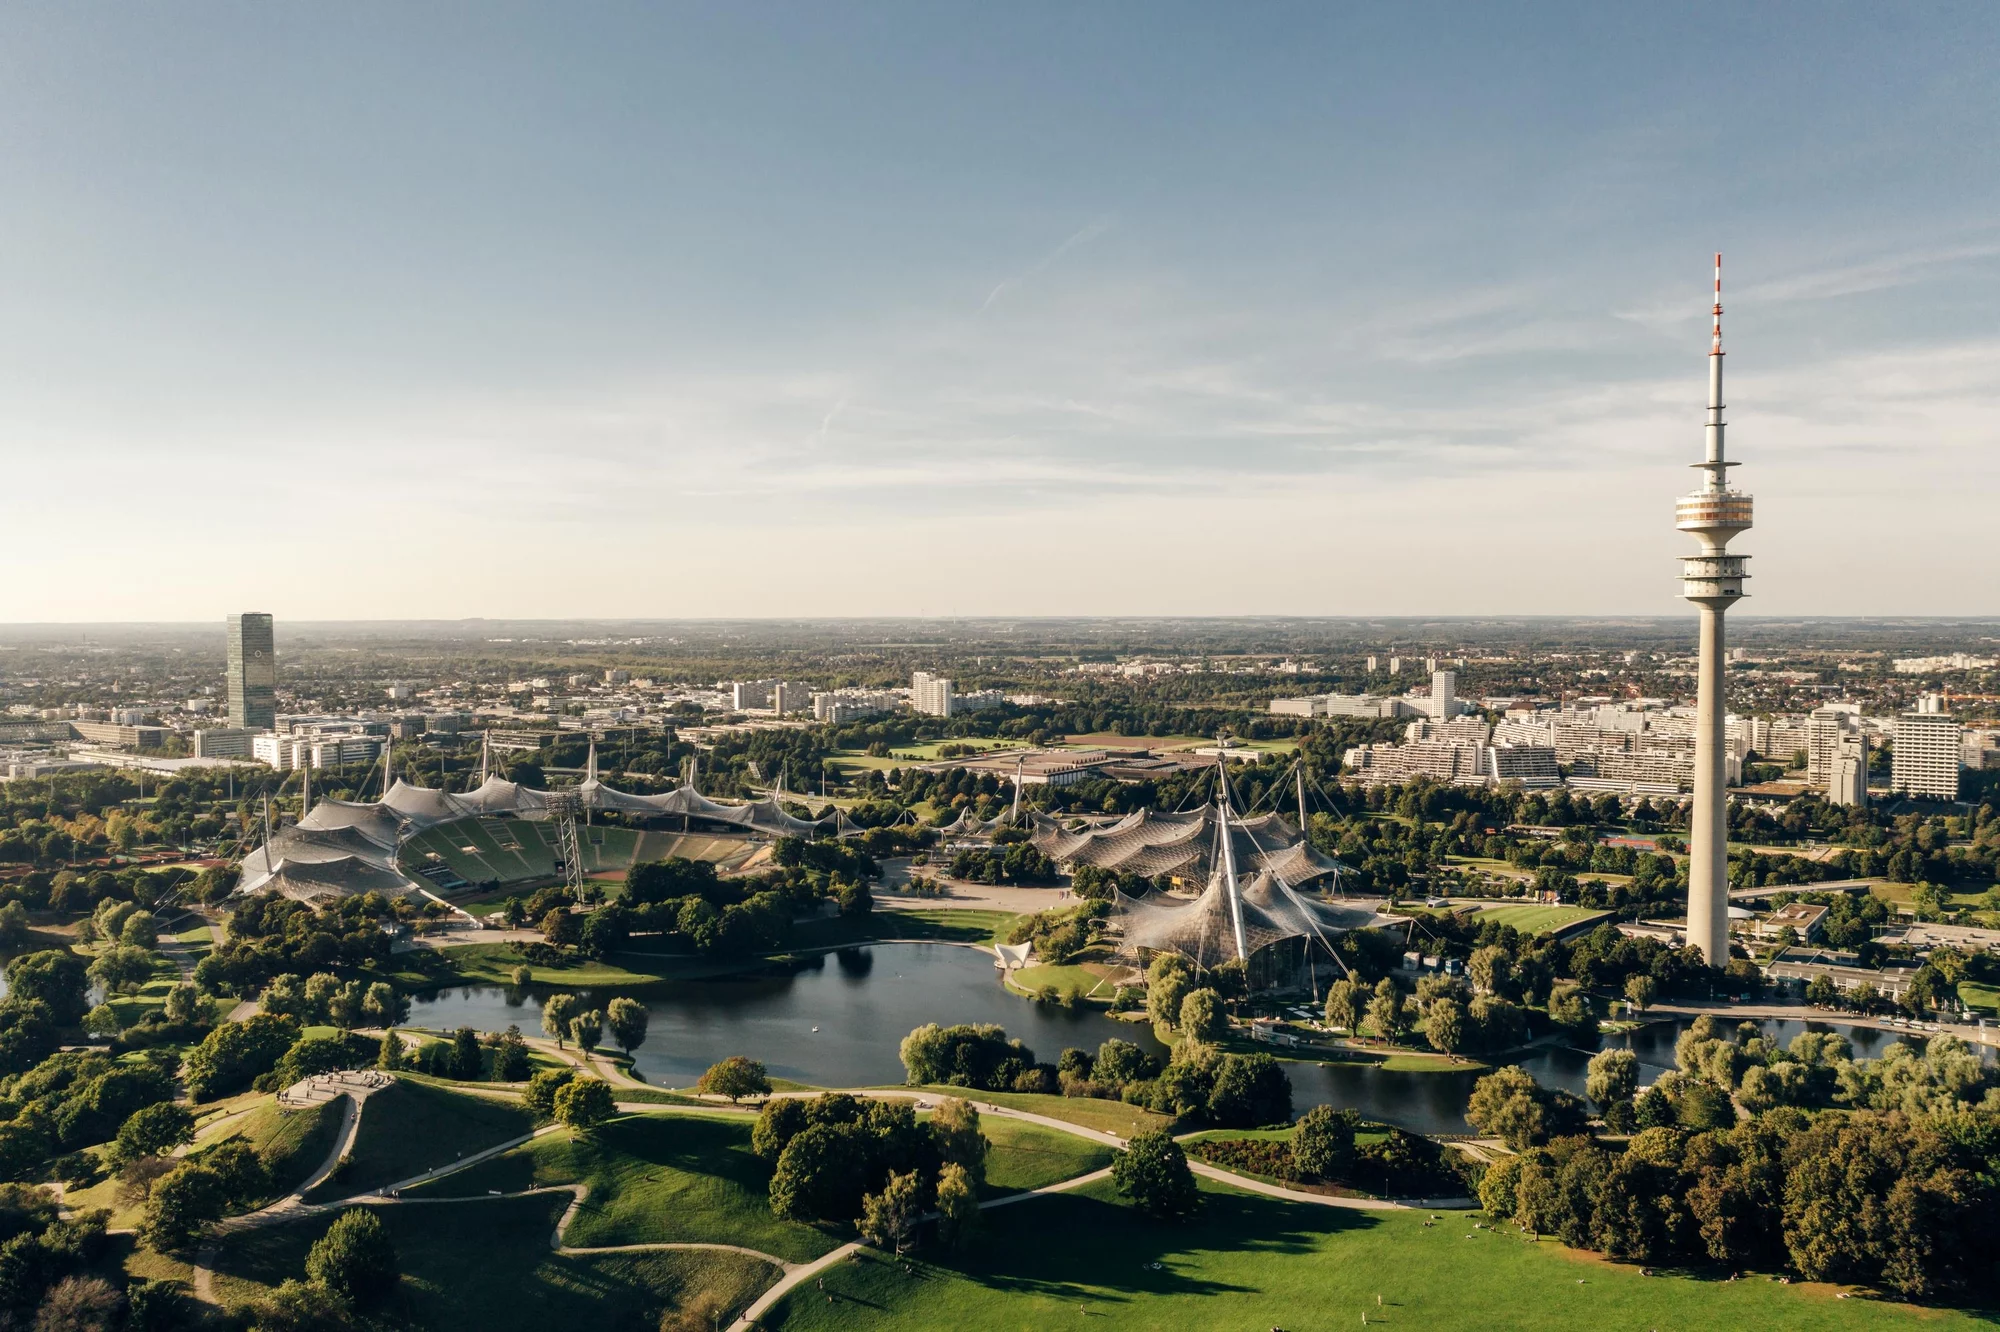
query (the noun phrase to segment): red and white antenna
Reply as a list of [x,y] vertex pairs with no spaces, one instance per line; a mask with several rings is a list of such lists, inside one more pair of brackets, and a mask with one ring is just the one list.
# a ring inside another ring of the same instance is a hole
[[1722,348],[1722,278],[1721,273],[1722,257],[1719,252],[1715,257],[1712,356],[1724,355]]

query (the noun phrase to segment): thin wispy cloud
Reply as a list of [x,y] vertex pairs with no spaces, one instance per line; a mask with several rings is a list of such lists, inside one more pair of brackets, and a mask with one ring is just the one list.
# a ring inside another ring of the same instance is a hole
[[1018,287],[1045,271],[1073,249],[1089,243],[1112,228],[1110,218],[1097,218],[1071,234],[1046,255],[1019,273],[996,284],[989,292],[976,313],[983,314],[1007,291]]

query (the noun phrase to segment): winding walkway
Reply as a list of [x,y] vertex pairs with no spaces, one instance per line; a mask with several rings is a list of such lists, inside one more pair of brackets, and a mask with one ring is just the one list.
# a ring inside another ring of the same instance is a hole
[[[564,1126],[551,1124],[415,1176],[336,1200],[309,1203],[305,1196],[332,1175],[357,1140],[364,1100],[379,1087],[360,1083],[340,1088],[345,1100],[341,1130],[330,1153],[306,1181],[290,1194],[258,1210],[221,1221],[194,1257],[192,1284],[196,1298],[214,1305],[213,1270],[217,1240],[234,1232],[294,1221],[359,1205],[382,1206],[460,1203],[482,1199],[400,1196],[403,1190],[443,1178],[519,1148]],[[590,1194],[587,1183],[542,1186],[500,1196],[514,1198],[561,1192],[571,1196],[549,1239],[552,1251],[565,1256],[586,1257],[604,1253],[701,1250],[733,1253],[768,1263],[781,1274],[730,1326],[730,1332],[750,1332],[762,1316],[803,1283],[856,1254],[865,1245],[851,1241],[810,1262],[798,1263],[744,1246],[715,1242],[661,1242],[597,1247],[567,1246],[562,1238]],[[1286,1201],[1354,1210],[1401,1210],[1413,1205],[1398,1201],[1308,1193],[1257,1180],[1191,1159],[1194,1173],[1233,1188]],[[1113,1133],[1049,1116],[967,1097],[980,1114],[1029,1123],[1105,1145],[1122,1148],[1126,1141]],[[1105,1167],[1057,1183],[981,1202],[980,1209],[990,1210],[1076,1189],[1110,1177],[1112,1169]],[[650,1103],[618,1103],[620,1113],[665,1115],[727,1111],[755,1114],[753,1109],[720,1102],[691,1106]],[[940,1093],[897,1089],[857,1089],[850,1094],[865,1098],[929,1101],[941,1099]],[[518,1089],[464,1087],[459,1090],[501,1099],[519,1099]],[[570,1062],[589,1067],[579,1052],[564,1051]],[[779,1098],[808,1098],[818,1092],[785,1092]],[[1420,1199],[1414,1206],[1449,1205]]]

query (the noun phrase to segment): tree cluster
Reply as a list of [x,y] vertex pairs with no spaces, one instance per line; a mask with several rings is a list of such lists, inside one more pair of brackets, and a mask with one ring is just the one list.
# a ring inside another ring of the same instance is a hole
[[809,1100],[790,1098],[767,1101],[752,1131],[752,1149],[773,1167],[769,1190],[773,1213],[797,1221],[856,1222],[872,1241],[900,1249],[921,1216],[936,1204],[958,1231],[971,1224],[970,1206],[984,1180],[986,1144],[975,1107],[955,1097],[942,1100],[927,1120],[919,1121],[909,1100],[863,1100],[844,1093],[828,1093]]

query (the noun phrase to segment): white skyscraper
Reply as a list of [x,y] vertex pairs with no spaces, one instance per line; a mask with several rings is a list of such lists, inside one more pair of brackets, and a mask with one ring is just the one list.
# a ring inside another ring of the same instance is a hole
[[1701,540],[1701,553],[1683,558],[1682,595],[1699,607],[1700,639],[1687,938],[1713,967],[1728,961],[1726,771],[1724,669],[1726,652],[1724,614],[1744,593],[1747,557],[1725,553],[1729,540],[1752,526],[1753,499],[1729,486],[1724,444],[1721,256],[1716,256],[1712,338],[1704,461],[1693,465],[1707,473],[1701,488],[1677,501],[1676,526]]
[[1960,721],[1942,711],[1942,699],[1930,694],[1919,700],[1917,711],[1902,713],[1895,719],[1891,784],[1893,791],[1921,797],[1949,800],[1958,799],[1962,750],[1962,727]]
[[922,714],[946,717],[953,715],[955,708],[955,699],[953,683],[950,679],[934,676],[926,672],[915,672],[912,678],[912,708]]
[[1456,675],[1453,671],[1433,670],[1431,713],[1434,720],[1441,722],[1450,720],[1457,712],[1457,702],[1455,690]]

